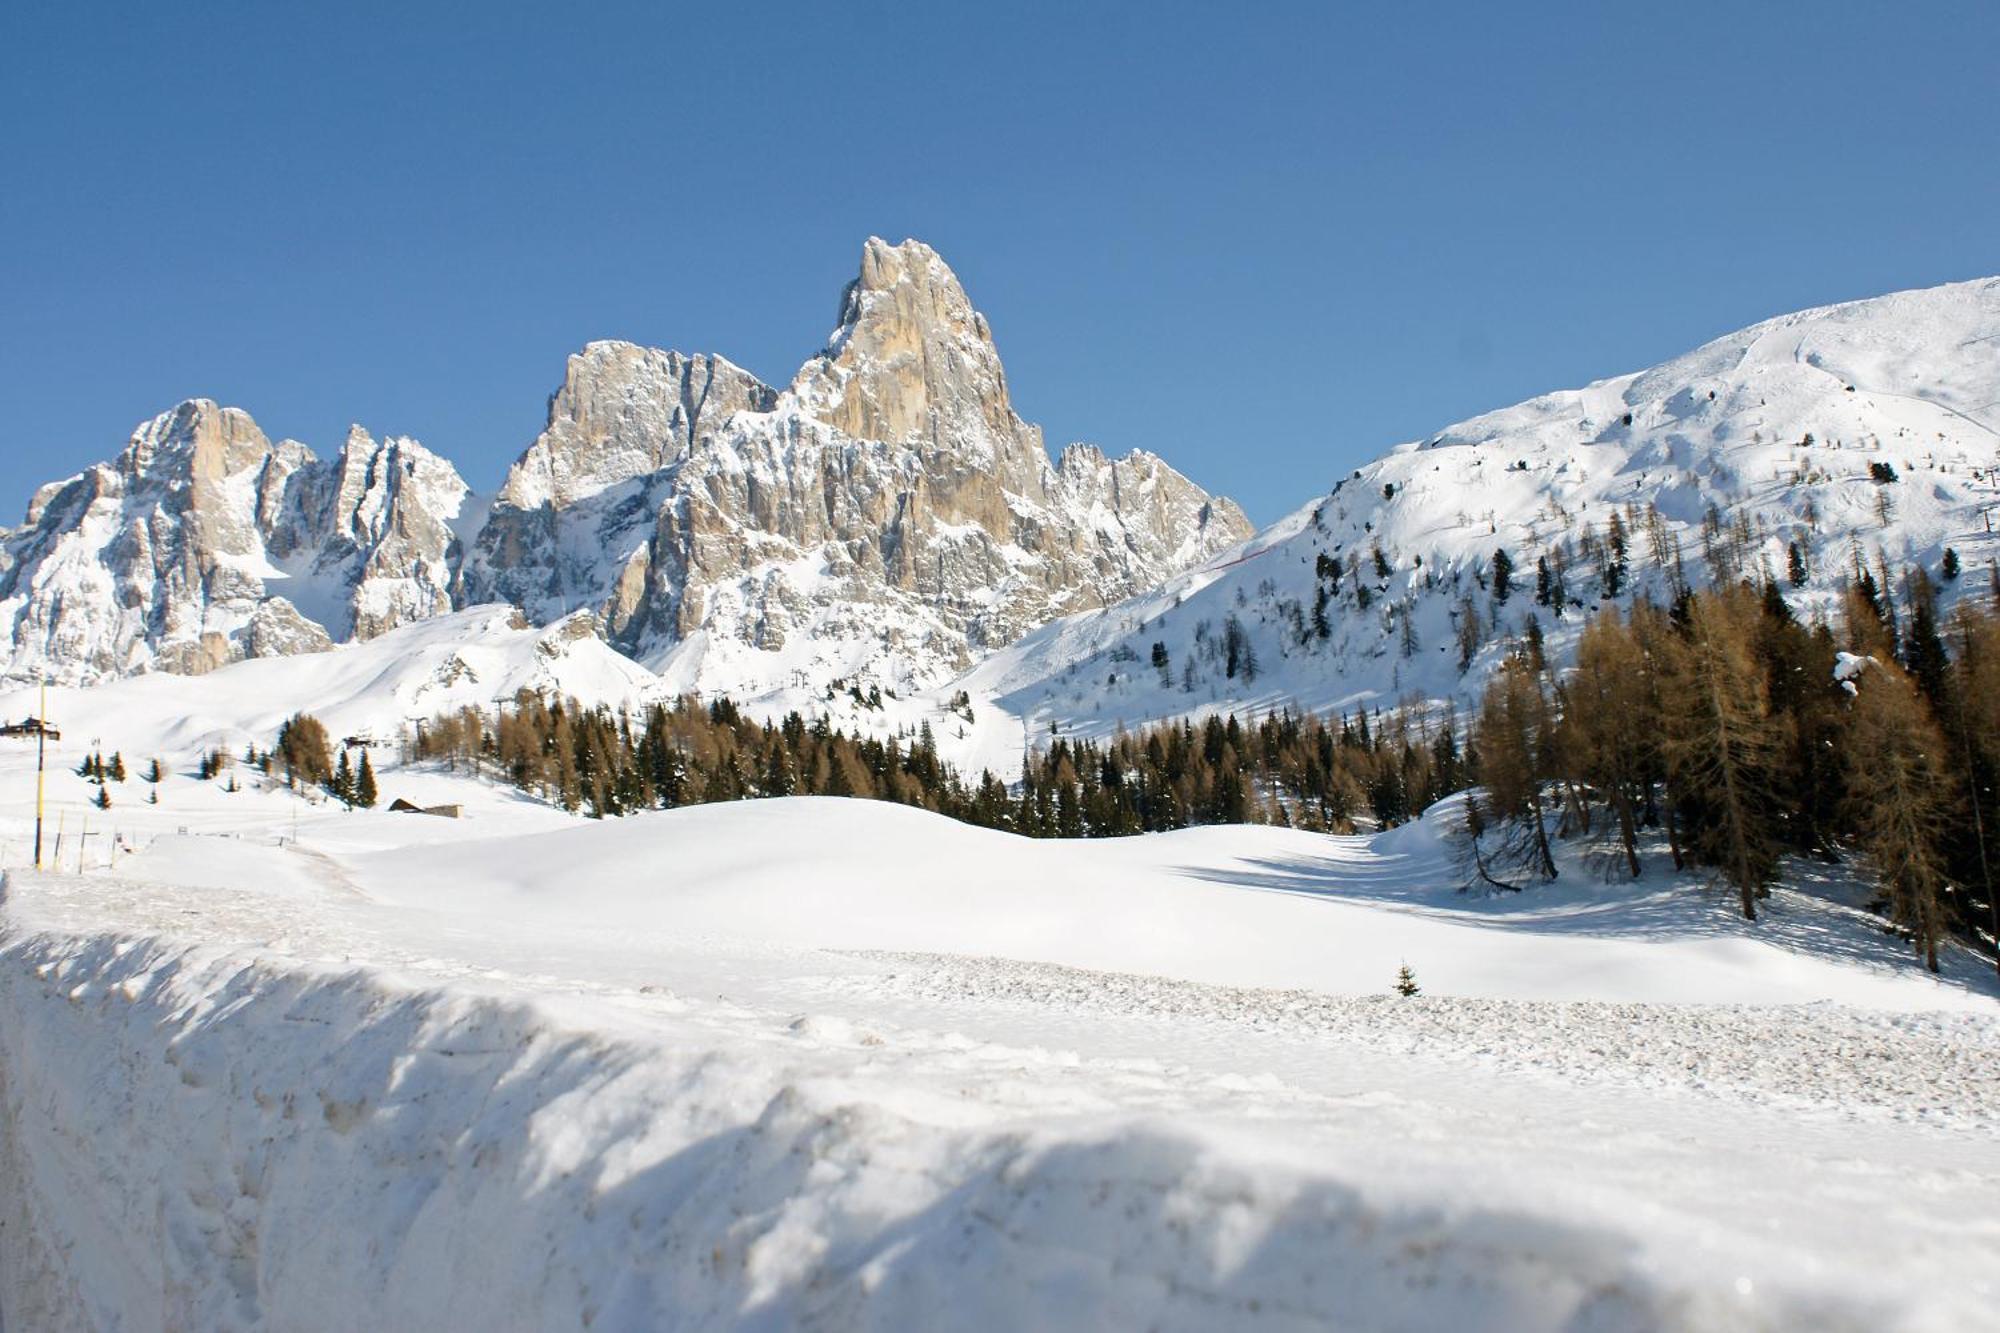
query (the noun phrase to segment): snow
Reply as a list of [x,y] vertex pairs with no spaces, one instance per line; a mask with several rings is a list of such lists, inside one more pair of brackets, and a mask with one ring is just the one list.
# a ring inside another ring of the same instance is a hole
[[[464,820],[338,810],[170,778],[166,806],[116,806],[131,851],[81,874],[23,869],[20,815],[0,823],[10,859],[0,926],[0,1310],[8,1327],[635,1328],[689,1325],[919,1327],[1973,1328],[1994,1326],[1993,1260],[2000,1247],[2000,1006],[1991,972],[1955,950],[1936,980],[1852,901],[1852,885],[1794,875],[1753,926],[1654,859],[1638,886],[1596,884],[1573,852],[1553,889],[1491,898],[1458,894],[1444,816],[1368,838],[1229,827],[1102,842],[1028,842],[885,804],[804,798],[701,807],[598,823],[567,817],[470,778],[387,766],[383,788],[465,803]],[[1425,988],[1414,1001],[1386,994],[1403,960]],[[0,784],[21,791],[25,756],[6,751]]]
[[[806,798],[700,807],[593,824],[467,773],[399,765],[394,741],[413,720],[534,690],[630,709],[679,689],[726,690],[766,717],[794,707],[875,731],[931,724],[948,759],[1010,776],[1038,738],[1193,712],[1463,697],[1500,647],[1461,676],[1449,644],[1454,603],[1500,544],[1531,590],[1534,550],[1632,498],[1655,496],[1692,563],[1709,501],[1758,524],[1757,561],[1811,531],[1816,567],[1794,604],[1824,613],[1849,553],[1930,564],[1952,543],[1970,573],[1992,558],[2000,279],[1784,316],[1647,371],[1536,399],[1397,448],[1278,525],[1131,602],[1049,624],[935,689],[962,646],[901,602],[844,603],[825,549],[762,541],[701,628],[641,666],[606,646],[587,613],[538,630],[502,606],[471,607],[319,653],[53,690],[47,869],[30,865],[34,746],[0,739],[0,1319],[7,1329],[866,1327],[2000,1329],[2000,987],[1990,965],[1953,946],[1931,977],[1843,869],[1793,862],[1753,924],[1653,848],[1636,883],[1601,883],[1587,848],[1562,846],[1559,881],[1523,894],[1464,894],[1450,801],[1399,830],[1346,838],[1241,826],[1096,842],[1032,842],[884,804]],[[463,806],[462,819],[342,810],[238,770],[239,790],[191,774],[202,753],[266,744],[303,707],[339,736],[368,736],[384,799]],[[1286,647],[1285,603],[1311,597],[1316,555],[1380,544],[1391,566],[1367,612],[1343,606],[1326,644]],[[116,534],[103,503],[33,574],[112,607],[113,582],[85,557]],[[1180,675],[1227,616],[1240,616],[1266,669],[1256,682]],[[783,476],[773,451],[828,449],[830,437],[801,423],[723,461],[763,480]],[[881,667],[885,630],[905,636],[879,710],[824,686]],[[133,772],[100,810],[74,766],[100,748]],[[612,578],[628,548],[571,530],[567,562]],[[493,504],[432,478],[462,539]],[[417,592],[390,575],[355,608],[397,606]],[[309,605],[346,585],[295,559]],[[1662,575],[1632,534],[1633,585],[1655,592]],[[637,477],[659,460],[621,445],[604,466]],[[756,614],[798,597],[798,619],[744,634]],[[41,712],[37,692],[0,692],[0,718]],[[1868,462],[1899,471],[1885,522]],[[157,755],[169,770],[150,805],[139,772]],[[646,489],[621,480],[591,498],[614,508]],[[1399,653],[1400,616],[1415,617],[1420,651]],[[1173,681],[1150,668],[1153,641],[1170,647]],[[1116,530],[1098,495],[1078,522]],[[1038,557],[996,546],[1018,578]],[[1423,994],[1387,993],[1405,963]],[[1548,624],[1559,655],[1581,619]],[[1104,486],[1156,486],[1143,467]]]
[[[1017,719],[1019,734],[1108,736],[1119,726],[1225,711],[1388,709],[1409,698],[1470,704],[1528,615],[1539,617],[1551,657],[1561,662],[1602,593],[1597,569],[1584,561],[1571,568],[1566,615],[1534,604],[1536,556],[1633,504],[1657,503],[1669,551],[1677,541],[1694,583],[1712,576],[1700,531],[1709,507],[1754,533],[1739,576],[1776,578],[1802,618],[1831,616],[1853,563],[1925,569],[1937,580],[1944,549],[1956,549],[1967,575],[1941,589],[1947,602],[1981,588],[2000,548],[1990,523],[2000,500],[2000,277],[1793,313],[1737,332],[1653,368],[1491,412],[1390,450],[1248,543],[1129,601],[1047,624],[977,663],[939,693],[967,690],[978,708]],[[1320,556],[1359,560],[1371,605],[1358,607],[1349,575],[1329,608],[1330,637],[1301,642],[1292,617],[1311,615]],[[1630,526],[1628,596],[1668,597],[1669,571],[1655,557],[1651,534]],[[1251,682],[1202,657],[1232,615],[1242,624],[1263,670]],[[1464,597],[1493,625],[1469,671],[1460,672],[1454,630]],[[1496,613],[1483,573],[1497,548],[1514,558],[1514,597]],[[1796,540],[1810,557],[1806,586],[1789,585],[1786,546]],[[1166,646],[1173,666],[1165,683],[1149,665],[1152,644]],[[1888,462],[1898,480],[1874,482],[1869,465]],[[1414,625],[1414,652],[1403,652],[1403,618]],[[1373,568],[1378,547],[1391,567],[1386,577]],[[1192,685],[1181,675],[1192,658],[1200,669]]]
[[[635,709],[660,694],[660,681],[580,627],[567,621],[545,629],[523,628],[511,607],[485,605],[407,625],[362,643],[340,645],[325,652],[238,662],[203,676],[147,674],[92,687],[49,686],[46,715],[71,732],[60,749],[72,764],[91,748],[121,749],[135,770],[154,754],[190,767],[208,750],[220,748],[236,756],[251,742],[268,749],[284,719],[306,708],[321,719],[336,740],[354,734],[392,743],[409,724],[469,705],[490,710],[525,690],[577,697],[586,703]],[[11,720],[40,713],[42,695],[34,688],[0,691],[0,718]]]

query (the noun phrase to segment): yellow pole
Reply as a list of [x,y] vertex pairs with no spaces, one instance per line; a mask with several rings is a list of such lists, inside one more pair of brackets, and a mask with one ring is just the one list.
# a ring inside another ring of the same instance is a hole
[[45,760],[47,717],[46,694],[46,680],[45,675],[40,684],[40,716],[38,720],[38,754],[37,777],[35,853],[35,867],[38,872],[42,867],[42,839],[45,804]]

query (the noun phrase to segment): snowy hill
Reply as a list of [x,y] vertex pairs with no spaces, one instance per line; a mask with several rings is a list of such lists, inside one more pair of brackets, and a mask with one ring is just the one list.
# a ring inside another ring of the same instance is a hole
[[[475,778],[430,774],[428,796],[464,802],[464,819],[333,811],[174,776],[162,804],[111,811],[136,849],[55,875],[22,869],[20,813],[0,824],[10,863],[0,916],[0,1310],[8,1328],[863,1326],[867,1327],[1408,1327],[1412,1311],[1459,1328],[1992,1328],[1990,1290],[2000,1029],[1991,973],[1954,954],[1938,981],[1829,886],[1775,893],[1761,929],[1671,877],[1500,900],[1453,895],[1433,826],[1341,840],[1248,826],[1100,843],[1030,843],[884,804],[815,799],[707,806],[596,825],[520,803]],[[1408,1001],[1385,993],[1399,961],[1413,964],[1426,993]],[[27,756],[0,751],[9,791]]]
[[[305,709],[320,717],[336,739],[353,735],[393,747],[411,726],[468,705],[490,711],[523,690],[632,710],[661,695],[659,679],[604,644],[585,615],[542,629],[527,626],[512,607],[484,606],[418,621],[367,641],[300,656],[242,661],[200,677],[152,673],[89,687],[49,686],[45,714],[70,732],[56,754],[73,758],[82,744],[187,765],[216,747],[237,755],[249,743],[268,749],[285,719]],[[42,713],[42,694],[32,687],[0,691],[0,717],[10,721]]]
[[[1018,720],[1020,734],[1103,733],[1123,723],[1223,708],[1389,706],[1404,698],[1468,698],[1531,615],[1558,654],[1606,592],[1613,515],[1625,531],[1626,568],[1617,597],[1664,596],[1675,580],[1773,576],[1804,615],[1827,612],[1857,561],[1892,574],[1919,567],[1938,580],[1947,547],[1967,572],[1959,585],[1985,587],[2000,544],[1991,527],[2000,515],[2000,279],[1988,279],[1793,313],[1732,334],[1659,366],[1479,416],[1390,451],[1245,545],[1134,600],[1050,624],[985,660],[954,685]],[[1490,584],[1493,554],[1502,549],[1514,564],[1512,595],[1503,601]],[[1462,670],[1459,631],[1469,616],[1479,621],[1473,661]],[[1538,560],[1550,567],[1551,604],[1537,605]],[[1794,544],[1804,567],[1802,585],[1790,580]]]

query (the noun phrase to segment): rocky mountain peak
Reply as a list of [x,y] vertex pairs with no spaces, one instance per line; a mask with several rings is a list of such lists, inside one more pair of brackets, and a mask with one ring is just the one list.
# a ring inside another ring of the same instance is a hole
[[169,469],[190,478],[218,479],[263,462],[273,450],[270,442],[247,412],[203,398],[188,399],[135,429],[117,463],[121,470],[134,479]]
[[844,291],[838,326],[822,356],[804,366],[793,388],[818,419],[856,438],[915,444],[985,456],[1017,454],[1027,448],[1040,449],[1040,434],[1020,421],[1012,409],[1004,373],[987,321],[974,307],[954,273],[931,247],[913,239],[896,246],[873,236],[864,245],[859,275]]
[[503,504],[523,510],[570,505],[612,486],[656,472],[695,448],[699,440],[736,410],[770,411],[777,393],[748,372],[719,356],[649,348],[622,341],[593,341],[568,359],[562,384],[550,398],[545,429],[509,473],[498,497]]
[[1087,447],[1052,467],[1039,431],[1016,416],[990,329],[951,270],[928,245],[868,240],[833,339],[780,391],[723,358],[601,340],[569,357],[541,429],[476,522],[462,517],[468,490],[452,466],[414,441],[353,428],[336,456],[321,463],[295,441],[271,443],[244,412],[193,399],[141,426],[119,460],[37,492],[27,525],[0,536],[0,620],[13,630],[12,675],[51,670],[74,680],[153,669],[198,671],[247,655],[308,651],[477,603],[506,601],[540,624],[575,619],[679,685],[753,697],[791,689],[807,707],[838,680],[921,687],[1053,617],[1125,597],[1248,536],[1241,514],[1149,455],[1114,461]]

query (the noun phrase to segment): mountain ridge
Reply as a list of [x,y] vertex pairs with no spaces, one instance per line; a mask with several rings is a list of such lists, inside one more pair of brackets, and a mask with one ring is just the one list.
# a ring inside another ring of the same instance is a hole
[[[1391,707],[1408,697],[1469,703],[1533,616],[1551,659],[1561,661],[1589,609],[1723,578],[1771,579],[1806,618],[1830,615],[1857,559],[1888,581],[1921,568],[1952,598],[1984,585],[2000,552],[2000,277],[1985,278],[1786,313],[1719,337],[1658,365],[1533,397],[1391,447],[1233,552],[1122,605],[1048,624],[985,660],[954,685],[1017,719],[1020,734],[1085,733],[1222,709]],[[1617,593],[1606,595],[1607,531],[1615,513],[1627,544]],[[1515,572],[1506,597],[1491,588],[1492,556],[1505,549]],[[1239,658],[1255,659],[1252,672],[1229,669],[1233,621]],[[1972,577],[1942,578],[1945,548]],[[1550,602],[1539,602],[1540,560],[1549,563]],[[1791,546],[1799,546],[1805,580],[1791,580]],[[1153,666],[1158,643],[1169,665]]]
[[[2000,558],[1990,524],[2000,506],[2000,277],[1780,314],[1652,366],[1480,414],[1388,450],[1261,533],[1144,449],[1115,460],[1080,442],[1050,458],[1038,429],[1015,415],[990,329],[932,250],[870,240],[832,336],[779,388],[724,359],[595,340],[570,357],[541,432],[494,493],[478,496],[421,445],[355,430],[334,460],[262,436],[244,413],[196,403],[144,424],[118,463],[37,490],[25,525],[0,540],[0,612],[15,625],[10,675],[29,676],[51,648],[80,660],[200,670],[239,655],[303,651],[492,600],[524,607],[529,623],[598,636],[652,673],[661,693],[729,694],[754,713],[823,712],[842,725],[885,730],[941,722],[940,749],[968,770],[1008,771],[1039,738],[1231,709],[1392,707],[1407,699],[1472,701],[1491,665],[1532,632],[1559,662],[1591,609],[1727,577],[1774,581],[1804,616],[1827,616],[1859,563],[1889,582],[1909,568],[1942,580],[1943,551],[1976,576]],[[32,579],[96,568],[63,542],[100,506],[132,499],[161,456],[177,459],[178,522],[154,507],[131,532],[94,534],[146,578]],[[119,633],[62,637],[66,601],[122,607]],[[199,588],[204,599],[166,615],[158,590]],[[1515,569],[1505,594],[1493,584],[1498,551]]]
[[1118,600],[1250,534],[1241,512],[1145,452],[1114,461],[1093,450],[1049,459],[1039,430],[1014,414],[990,328],[941,258],[921,242],[869,240],[841,301],[839,326],[782,390],[722,358],[595,340],[569,358],[543,428],[490,496],[475,496],[450,464],[411,440],[352,431],[337,457],[323,462],[297,441],[269,441],[243,411],[194,398],[139,426],[117,460],[37,490],[22,526],[0,537],[0,617],[9,627],[8,676],[90,680],[153,669],[198,672],[244,656],[317,650],[458,608],[501,600],[546,625],[589,610],[609,642],[636,659],[710,689],[752,668],[775,678],[855,678],[908,689],[935,683],[1055,614]]

